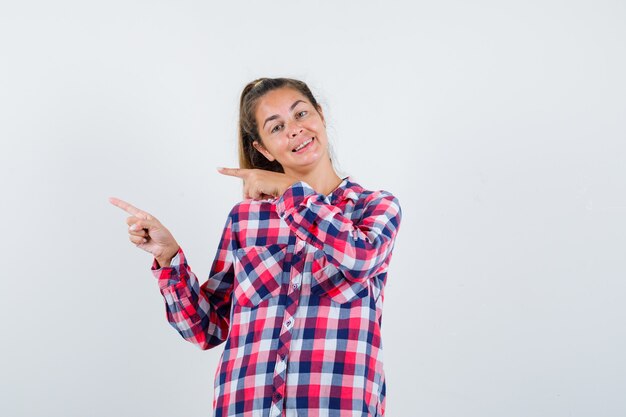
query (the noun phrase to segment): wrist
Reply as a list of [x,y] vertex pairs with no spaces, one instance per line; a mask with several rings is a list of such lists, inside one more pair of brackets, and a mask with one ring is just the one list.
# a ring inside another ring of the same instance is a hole
[[281,187],[279,190],[279,194],[278,197],[280,197],[294,184],[299,181],[297,179],[290,177],[286,177],[286,178]]
[[171,250],[163,251],[165,252],[161,255],[155,258],[160,266],[163,267],[169,267],[171,263],[171,261],[174,257],[178,253],[179,247],[177,244],[175,248],[174,246]]

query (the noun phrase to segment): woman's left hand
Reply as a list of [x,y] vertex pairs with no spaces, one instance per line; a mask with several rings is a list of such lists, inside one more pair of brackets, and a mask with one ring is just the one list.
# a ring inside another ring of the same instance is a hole
[[259,169],[227,168],[218,168],[218,172],[222,174],[241,178],[244,182],[244,198],[250,198],[259,200],[276,197],[280,197],[290,186],[298,181],[298,180],[285,174],[276,172]]

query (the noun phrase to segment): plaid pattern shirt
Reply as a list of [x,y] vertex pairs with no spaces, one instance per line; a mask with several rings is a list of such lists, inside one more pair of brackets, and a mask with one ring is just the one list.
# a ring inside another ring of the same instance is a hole
[[296,182],[279,198],[268,200],[243,200],[230,211],[207,282],[200,285],[180,248],[169,267],[160,268],[155,259],[151,268],[165,301],[167,319],[183,338],[202,349],[208,349],[226,342],[215,377],[213,405],[216,417],[265,417],[270,416],[305,417],[384,416],[386,392],[381,339],[381,324],[384,286],[401,215],[398,199],[386,191],[367,191],[346,177],[330,195],[317,194],[306,182]]

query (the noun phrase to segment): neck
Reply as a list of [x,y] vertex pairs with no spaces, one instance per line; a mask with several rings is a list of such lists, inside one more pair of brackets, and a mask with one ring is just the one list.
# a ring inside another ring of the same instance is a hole
[[297,172],[293,171],[289,172],[284,172],[288,175],[306,183],[312,187],[316,192],[324,195],[328,195],[338,187],[342,180],[336,173],[329,158],[326,164],[321,164],[309,171],[305,172]]

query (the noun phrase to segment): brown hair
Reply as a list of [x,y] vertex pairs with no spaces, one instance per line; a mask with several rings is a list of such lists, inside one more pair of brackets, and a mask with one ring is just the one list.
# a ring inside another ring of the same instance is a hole
[[256,108],[259,100],[267,93],[273,90],[284,88],[291,88],[299,92],[308,99],[313,106],[319,111],[320,107],[307,85],[303,82],[295,79],[285,78],[260,78],[247,84],[243,89],[240,100],[239,131],[239,162],[240,168],[252,169],[253,168],[261,169],[283,173],[283,167],[276,160],[270,161],[252,146],[254,141],[262,142],[256,121]]

